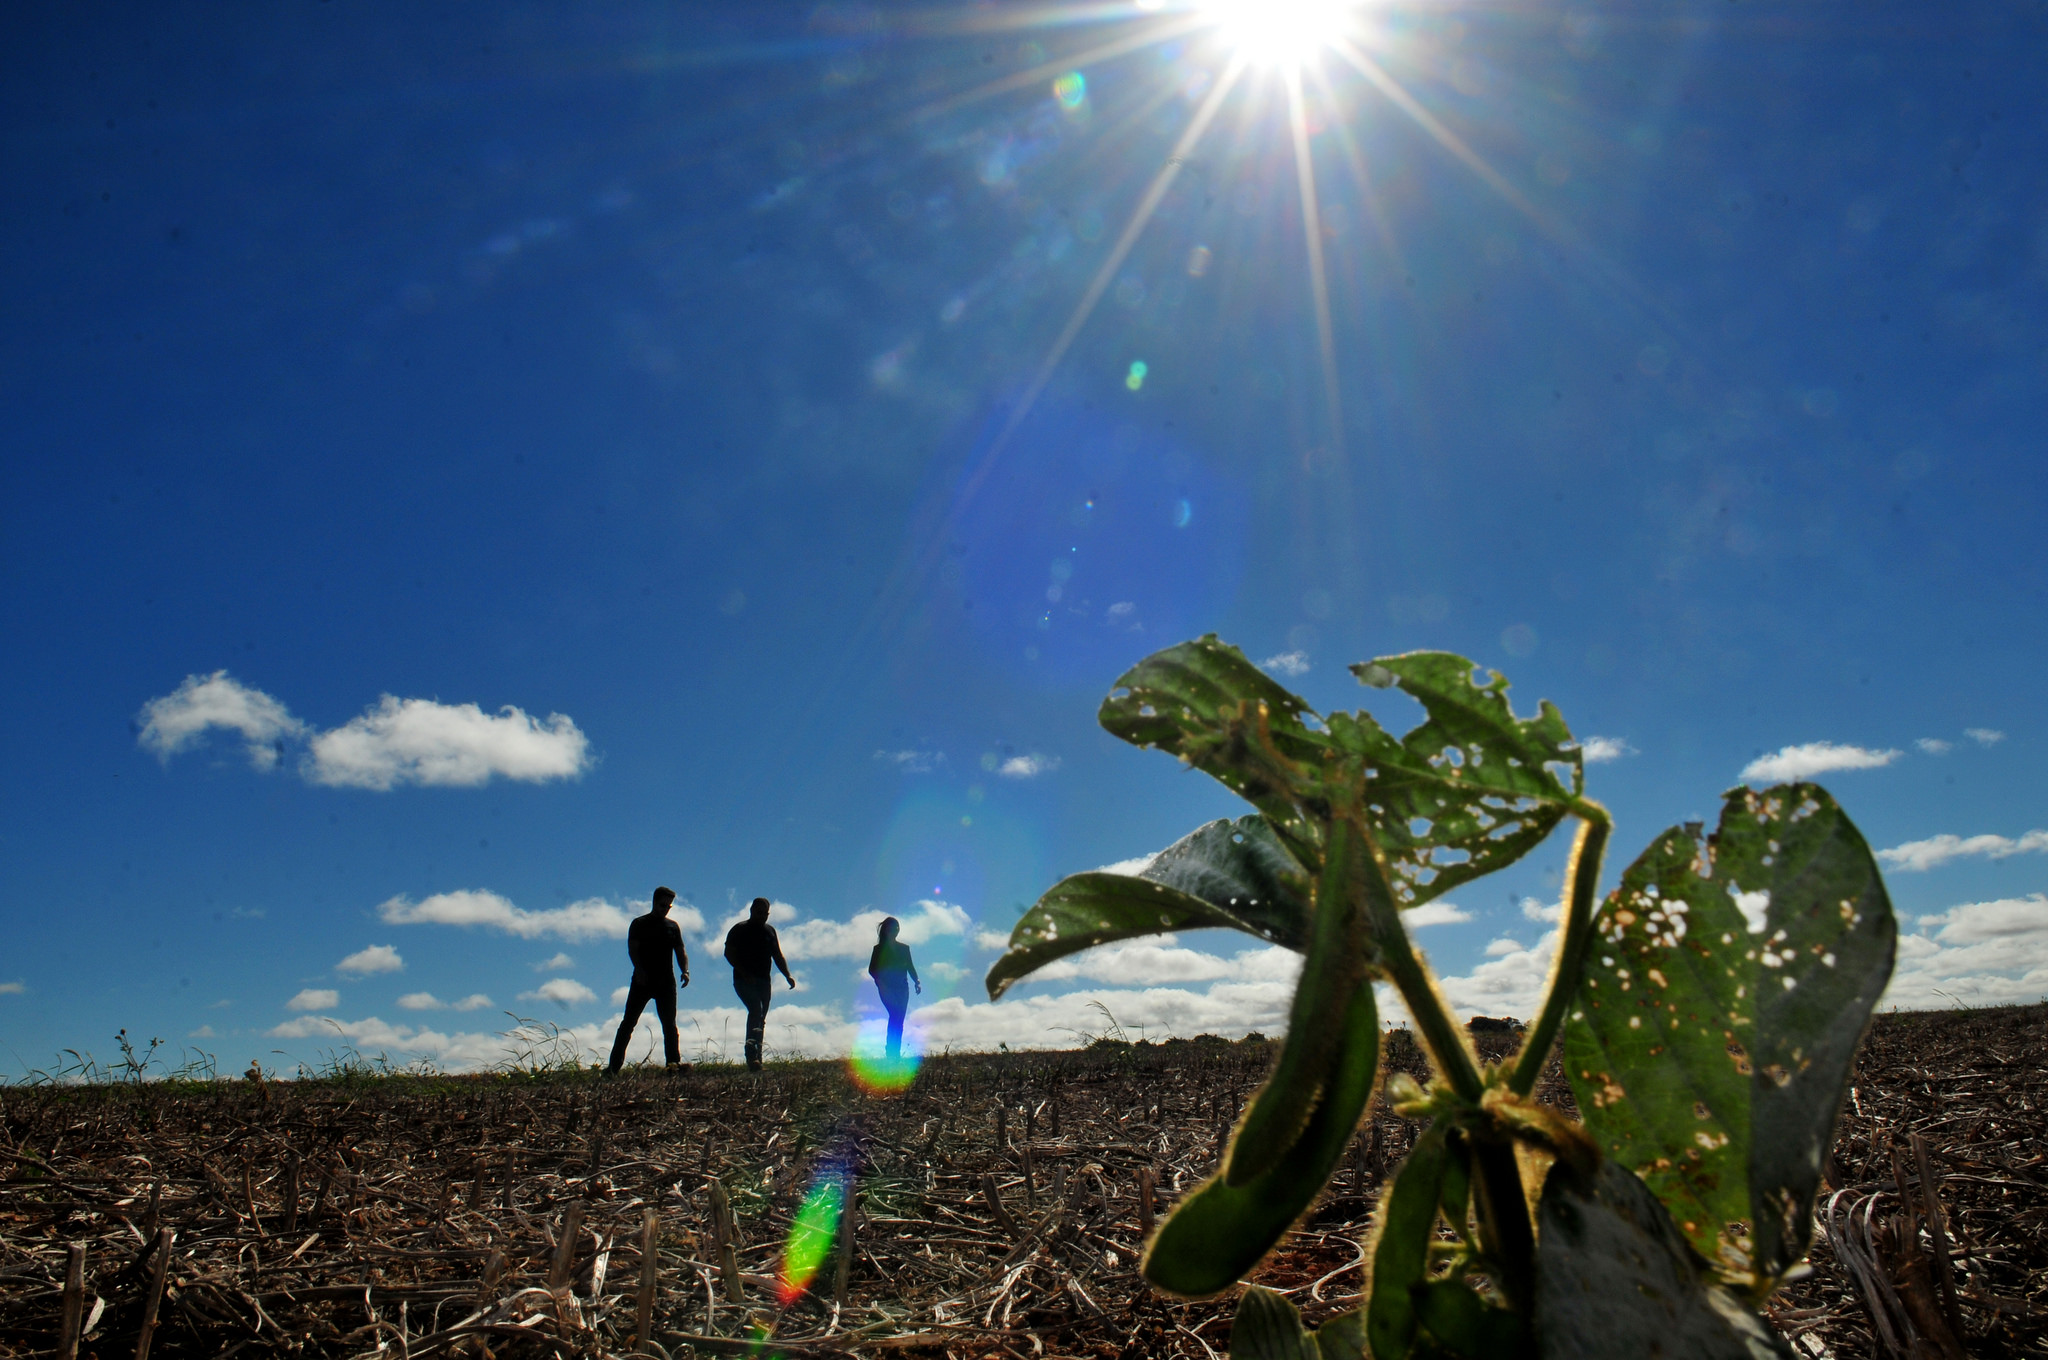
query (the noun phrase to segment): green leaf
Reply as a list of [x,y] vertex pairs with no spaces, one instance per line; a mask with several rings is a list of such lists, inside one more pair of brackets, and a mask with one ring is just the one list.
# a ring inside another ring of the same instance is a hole
[[1374,1360],[1400,1360],[1413,1346],[1419,1323],[1416,1292],[1427,1280],[1428,1250],[1435,1226],[1448,1157],[1444,1125],[1432,1124],[1422,1135],[1397,1172],[1378,1207],[1370,1294],[1366,1309],[1366,1330]]
[[1288,1032],[1273,1071],[1246,1111],[1225,1163],[1227,1180],[1234,1186],[1248,1185],[1289,1154],[1316,1104],[1347,1039],[1343,1030],[1326,1024],[1327,1016],[1344,1013],[1354,992],[1370,986],[1365,979],[1363,902],[1366,892],[1378,892],[1383,905],[1387,887],[1360,826],[1347,815],[1329,822],[1310,947],[1291,1002]]
[[1331,749],[1326,733],[1310,729],[1303,719],[1316,717],[1310,706],[1255,667],[1242,652],[1212,634],[1153,653],[1119,678],[1097,714],[1103,728],[1132,744],[1164,750],[1215,777],[1268,815],[1280,835],[1306,864],[1319,842],[1319,826],[1301,808],[1304,785],[1314,784]]
[[1449,1353],[1475,1360],[1504,1360],[1528,1353],[1527,1328],[1518,1314],[1488,1303],[1464,1280],[1446,1279],[1427,1284],[1416,1294],[1416,1308],[1423,1330]]
[[1024,914],[1012,932],[1009,950],[992,966],[985,982],[991,999],[999,998],[1014,982],[1061,957],[1119,940],[1171,931],[1216,927],[1250,930],[1246,922],[1199,899],[1146,878],[1092,870],[1061,880]]
[[1318,1349],[1317,1360],[1368,1360],[1363,1313],[1357,1309],[1326,1319],[1313,1333]]
[[1156,1231],[1140,1266],[1145,1279],[1161,1290],[1186,1297],[1205,1297],[1222,1291],[1250,1272],[1315,1200],[1344,1155],[1372,1094],[1379,1050],[1378,1020],[1371,986],[1357,987],[1340,1025],[1345,1041],[1331,1078],[1290,1156],[1248,1184],[1231,1187],[1220,1174],[1205,1182],[1178,1204]]
[[1396,741],[1367,714],[1333,714],[1328,721],[1331,742],[1366,762],[1366,798],[1372,830],[1394,873],[1396,899],[1403,908],[1412,907],[1514,862],[1546,838],[1583,792],[1582,755],[1557,709],[1545,699],[1533,719],[1517,719],[1507,699],[1508,682],[1496,672],[1484,686],[1474,682],[1475,663],[1448,652],[1417,652],[1356,664],[1351,669],[1366,685],[1398,686],[1425,707],[1426,721]]
[[[1824,789],[1793,783],[1761,792],[1739,789],[1728,793],[1717,835],[1702,843],[1682,829],[1667,830],[1628,870],[1595,921],[1596,935],[1565,1027],[1563,1063],[1589,1130],[1604,1151],[1641,1174],[1697,1249],[1766,1290],[1804,1255],[1810,1240],[1812,1203],[1857,1044],[1891,973],[1897,928],[1879,871],[1861,835]],[[1728,1233],[1737,1221],[1752,1225],[1748,1244]]]
[[1291,1302],[1271,1290],[1252,1285],[1241,1298],[1232,1323],[1229,1354],[1232,1360],[1320,1360],[1318,1347],[1303,1326],[1298,1312]]
[[1172,931],[1219,927],[1236,929],[1298,951],[1306,944],[1310,914],[1308,876],[1258,813],[1240,819],[1211,822],[1166,849],[1138,876],[1092,871],[1064,878],[1027,911],[1013,930],[1009,951],[992,967],[986,983],[991,997],[999,997],[1014,981],[1063,956],[1117,940]]
[[1233,1319],[1229,1353],[1232,1360],[1367,1360],[1362,1326],[1356,1311],[1332,1317],[1312,1332],[1304,1328],[1294,1304],[1276,1292],[1254,1285],[1245,1290]]
[[1188,894],[1242,921],[1252,934],[1298,952],[1306,947],[1313,904],[1313,876],[1286,846],[1263,815],[1254,813],[1232,820],[1211,821],[1160,853],[1140,876]]
[[1534,1325],[1540,1360],[1639,1360],[1647,1355],[1669,1360],[1791,1360],[1793,1351],[1731,1292],[1715,1281],[1648,1186],[1610,1159],[1592,1176],[1581,1175],[1562,1161],[1552,1167],[1540,1202]]

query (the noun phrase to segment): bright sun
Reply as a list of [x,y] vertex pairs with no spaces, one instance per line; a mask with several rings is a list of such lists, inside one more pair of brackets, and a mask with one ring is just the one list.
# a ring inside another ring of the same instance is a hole
[[1214,19],[1225,41],[1251,64],[1262,66],[1294,66],[1305,62],[1342,35],[1356,6],[1356,0],[1206,0],[1203,9]]

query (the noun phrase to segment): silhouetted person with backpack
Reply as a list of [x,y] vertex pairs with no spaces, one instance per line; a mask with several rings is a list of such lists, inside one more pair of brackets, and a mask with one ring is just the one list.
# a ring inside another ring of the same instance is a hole
[[921,984],[908,947],[898,942],[900,922],[891,915],[879,923],[878,941],[871,955],[869,973],[875,982],[888,1017],[886,1057],[892,1062],[900,1060],[903,1029],[909,1000],[909,987],[913,982],[921,995]]
[[677,894],[664,885],[653,892],[651,911],[632,920],[627,933],[627,948],[634,969],[623,1017],[616,1036],[606,1073],[615,1075],[621,1068],[629,1042],[648,1001],[654,1002],[662,1026],[667,1068],[680,1068],[676,981],[670,967],[671,956],[680,967],[683,987],[689,985],[689,965],[680,927],[668,914]]
[[749,918],[732,926],[726,938],[723,955],[733,968],[735,991],[747,1009],[745,1056],[748,1069],[756,1072],[762,1068],[762,1053],[765,1022],[772,995],[771,963],[782,973],[792,990],[795,984],[782,953],[776,931],[767,923],[771,905],[766,897],[757,897],[751,902]]

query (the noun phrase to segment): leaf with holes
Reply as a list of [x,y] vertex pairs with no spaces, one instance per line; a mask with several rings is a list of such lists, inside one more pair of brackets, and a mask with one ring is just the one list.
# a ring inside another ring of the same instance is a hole
[[1365,762],[1369,820],[1392,870],[1397,901],[1410,908],[1514,862],[1544,840],[1579,798],[1584,787],[1581,754],[1558,710],[1545,699],[1532,719],[1517,718],[1507,698],[1508,682],[1496,673],[1483,685],[1474,682],[1475,663],[1448,652],[1416,652],[1357,664],[1351,668],[1363,683],[1377,687],[1397,686],[1424,706],[1427,720],[1396,741],[1367,714],[1334,714],[1327,720],[1331,742]]
[[[1641,1174],[1697,1249],[1765,1290],[1802,1258],[1810,1242],[1812,1204],[1856,1046],[1891,973],[1897,928],[1882,879],[1865,841],[1831,797],[1816,785],[1790,784],[1759,792],[1739,788],[1727,795],[1718,832],[1703,843],[1679,828],[1664,832],[1628,870],[1595,919],[1596,936],[1564,1029],[1564,1064],[1589,1130],[1604,1151]],[[1729,1229],[1734,1222],[1751,1225],[1747,1240]]]
[[1610,1159],[1589,1177],[1560,1161],[1548,1175],[1539,1208],[1534,1324],[1539,1360],[1637,1360],[1648,1355],[1678,1360],[1791,1360],[1792,1350],[1734,1294],[1720,1284],[1676,1229],[1666,1211],[1642,1181]]
[[1206,1297],[1225,1290],[1249,1273],[1314,1201],[1341,1160],[1364,1113],[1374,1085],[1380,1038],[1372,987],[1355,988],[1342,1023],[1343,1047],[1319,1102],[1288,1158],[1243,1186],[1231,1186],[1219,1174],[1198,1187],[1175,1207],[1148,1244],[1140,1267],[1144,1278],[1162,1291],[1187,1297]]
[[1210,635],[1154,653],[1120,677],[1097,715],[1103,728],[1136,745],[1161,749],[1210,774],[1263,811],[1292,853],[1312,869],[1320,842],[1318,821],[1303,805],[1312,800],[1326,761],[1334,755],[1326,734],[1309,726],[1317,717],[1307,704],[1254,666],[1242,652]]
[[1138,876],[1092,871],[1062,879],[1025,913],[1013,930],[1009,949],[990,971],[986,982],[991,998],[999,997],[1013,982],[1059,958],[1103,944],[1152,934],[1215,927],[1239,930],[1296,951],[1304,949],[1311,914],[1308,876],[1259,814],[1209,823],[1161,852]]

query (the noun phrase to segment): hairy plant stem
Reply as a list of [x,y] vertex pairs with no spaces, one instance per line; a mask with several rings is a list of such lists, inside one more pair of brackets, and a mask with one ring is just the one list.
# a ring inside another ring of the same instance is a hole
[[[1384,863],[1375,850],[1376,872],[1363,875],[1366,913],[1380,953],[1380,965],[1400,993],[1416,1023],[1418,1034],[1438,1071],[1461,1099],[1477,1107],[1486,1087],[1474,1053],[1448,1009],[1425,963],[1413,950],[1391,893]],[[1500,1265],[1502,1277],[1495,1282],[1516,1308],[1526,1310],[1533,1298],[1534,1235],[1513,1146],[1505,1140],[1473,1139],[1472,1146],[1481,1247]]]
[[1605,845],[1611,829],[1611,821],[1601,805],[1586,800],[1580,807],[1581,823],[1567,869],[1560,944],[1539,1015],[1526,1034],[1525,1041],[1509,1078],[1509,1089],[1518,1095],[1529,1095],[1540,1076],[1576,988],[1593,935],[1592,924]]

